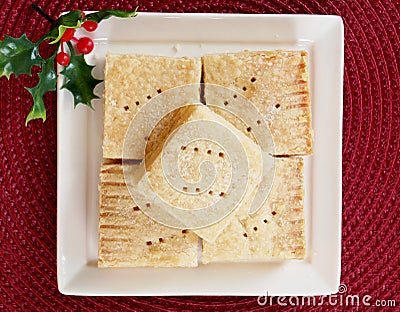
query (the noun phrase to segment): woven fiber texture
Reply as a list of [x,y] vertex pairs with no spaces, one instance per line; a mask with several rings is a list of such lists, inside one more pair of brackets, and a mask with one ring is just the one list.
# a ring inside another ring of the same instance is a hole
[[[217,0],[211,1],[188,0],[184,1],[155,0],[151,1],[113,0],[40,0],[37,4],[54,17],[64,11],[79,8],[83,10],[116,9],[132,9],[140,4],[140,11],[171,12],[270,13],[308,14],[334,14],[343,17],[345,28],[344,121],[343,138],[343,213],[342,284],[347,285],[347,293],[372,296],[373,300],[396,300],[398,310],[400,305],[399,265],[400,261],[399,227],[400,195],[400,87],[400,2],[396,0],[362,0],[356,1],[336,0],[302,1],[298,0],[242,1]],[[82,297],[61,295],[57,290],[56,257],[56,93],[46,93],[47,122],[33,121],[26,128],[24,123],[31,106],[30,94],[23,87],[35,85],[38,78],[21,75],[18,79],[0,78],[0,311],[110,311],[187,310],[222,311],[285,310],[296,309],[277,305],[260,307],[255,297]],[[49,27],[49,23],[32,10],[28,0],[1,0],[0,5],[0,36],[7,34],[17,38],[25,32],[31,40],[37,40]],[[326,310],[332,308],[326,303],[324,307],[297,307],[298,310]]]

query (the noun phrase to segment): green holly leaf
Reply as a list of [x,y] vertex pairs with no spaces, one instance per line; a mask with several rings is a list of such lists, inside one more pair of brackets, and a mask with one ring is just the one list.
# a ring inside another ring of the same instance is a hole
[[50,43],[52,44],[57,43],[61,38],[65,32],[66,28],[79,28],[81,25],[82,17],[82,13],[80,10],[76,10],[60,16],[55,22],[51,28],[49,33],[47,34],[46,39],[55,39]]
[[38,74],[39,78],[39,82],[35,87],[31,88],[25,88],[31,93],[33,100],[33,104],[31,109],[26,119],[26,125],[33,119],[38,119],[42,118],[43,122],[46,120],[46,109],[43,101],[43,97],[46,92],[56,90],[57,73],[54,68],[54,64],[55,55],[54,55],[43,62],[42,71]]
[[107,19],[113,16],[123,18],[133,17],[137,16],[138,12],[137,14],[138,7],[136,7],[135,10],[131,11],[111,10],[105,10],[93,13],[88,14],[86,15],[85,20],[90,20],[94,21],[98,23],[105,19]]
[[20,38],[13,38],[7,35],[4,36],[4,40],[0,42],[0,76],[5,76],[9,79],[11,74],[14,73],[16,77],[21,74],[26,74],[31,75],[31,68],[36,65],[36,66],[40,66],[43,60],[39,53],[38,49],[38,45],[31,42],[24,33]]
[[92,93],[96,85],[103,81],[94,78],[91,73],[94,66],[88,65],[85,60],[83,54],[78,55],[72,54],[70,62],[61,72],[65,77],[65,84],[61,87],[67,89],[73,94],[74,100],[74,108],[80,103],[88,106],[92,109],[91,100],[99,97]]
[[[41,37],[36,43],[31,42],[24,33],[20,38],[15,38],[5,35],[4,40],[0,41],[0,77],[5,76],[9,79],[12,73],[17,77],[21,74],[26,74],[31,75],[32,66],[41,66],[42,71],[38,74],[39,80],[37,85],[31,88],[26,88],[32,96],[33,100],[33,105],[26,119],[26,124],[33,119],[39,119],[46,120],[46,111],[43,99],[45,93],[56,89],[57,74],[54,68],[58,48],[62,37],[68,28],[79,28],[85,20],[91,20],[98,23],[113,16],[123,18],[133,17],[137,16],[138,7],[132,11],[108,10],[87,14],[84,19],[80,10],[75,10],[61,16],[53,23],[49,32]],[[61,73],[65,78],[65,82],[62,88],[69,90],[72,94],[74,98],[74,107],[81,103],[92,108],[91,100],[99,97],[94,94],[94,87],[103,80],[95,79],[92,75],[93,66],[87,64],[83,55],[76,55],[71,42],[67,42],[71,56],[70,63],[65,67]],[[43,41],[48,39],[52,40],[51,44],[56,44],[56,48],[54,54],[49,59],[45,60],[39,55],[39,46]],[[51,17],[49,16],[38,7],[33,5],[36,10],[48,20],[52,21]]]

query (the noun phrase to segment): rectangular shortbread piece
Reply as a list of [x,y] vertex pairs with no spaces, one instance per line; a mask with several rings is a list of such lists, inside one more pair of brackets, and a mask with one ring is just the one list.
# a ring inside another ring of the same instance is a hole
[[276,158],[275,165],[276,170],[274,182],[269,196],[264,204],[256,214],[242,218],[238,216],[229,224],[213,243],[203,241],[202,263],[216,262],[281,260],[292,259],[304,259],[306,250],[305,245],[303,199],[303,159],[294,158]]
[[[177,186],[179,190],[172,188],[164,176],[165,172],[162,162],[162,150],[158,150],[157,155],[152,155],[151,160],[146,163],[147,176],[154,190],[159,197],[173,206],[188,209],[200,209],[216,203],[221,203],[232,194],[228,192],[243,192],[243,196],[240,202],[229,203],[234,207],[238,203],[235,210],[226,218],[212,225],[193,231],[206,241],[213,241],[231,221],[235,215],[246,216],[259,185],[262,173],[262,163],[260,149],[255,143],[223,118],[203,105],[194,105],[184,114],[179,114],[182,118],[178,120],[171,120],[178,129],[174,133],[171,140],[175,139],[179,143],[173,152],[180,155],[177,163],[167,163],[175,168],[172,174],[179,174],[189,184],[194,184],[201,180],[200,170],[202,163],[207,161],[212,163],[216,171],[215,180],[211,187],[204,189],[199,188],[191,190],[185,184]],[[234,151],[237,155],[239,147],[243,147],[246,158],[235,164],[228,162],[233,155],[226,154],[223,147],[227,138],[223,136],[219,138],[220,128],[213,129],[213,124],[222,126],[237,139]],[[248,162],[248,181],[244,188],[234,190],[238,183],[232,175],[232,166],[243,166],[246,161]],[[212,132],[214,140],[200,139],[187,144],[187,138],[194,136],[193,133],[201,133],[205,131],[203,123],[198,126],[194,121],[201,121],[212,122],[205,127]],[[216,216],[211,213],[204,215],[205,221],[214,221]],[[212,177],[212,171],[205,170],[203,178]],[[178,132],[180,126],[185,126],[184,131]],[[231,182],[232,189],[228,190]],[[159,142],[160,147],[164,145]],[[191,192],[196,194],[188,194]]]
[[[254,104],[268,124],[275,144],[275,155],[312,155],[312,135],[310,101],[308,81],[307,52],[303,51],[261,51],[259,52],[248,52],[207,55],[202,57],[205,86],[205,99],[207,104],[229,103],[240,100],[239,97],[224,99],[212,87],[208,88],[206,84],[215,84],[229,88],[241,94]],[[247,126],[238,124],[244,133]],[[223,115],[230,121],[229,115]]]
[[124,180],[122,165],[118,164],[108,164],[101,167],[99,236],[98,259],[98,267],[193,267],[197,266],[198,252],[198,237],[194,233],[170,228],[153,221],[136,206],[129,193]]
[[[201,62],[200,58],[191,58],[185,57],[179,58],[145,55],[127,55],[109,54],[106,57],[105,74],[104,109],[103,158],[122,159],[124,137],[131,121],[139,109],[153,98],[162,92],[178,86],[196,83],[200,83],[201,71]],[[191,102],[199,102],[200,94],[194,89]]]

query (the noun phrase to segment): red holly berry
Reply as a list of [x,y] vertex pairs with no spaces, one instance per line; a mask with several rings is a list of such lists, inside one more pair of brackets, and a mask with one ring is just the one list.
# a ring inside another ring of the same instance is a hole
[[94,47],[94,43],[92,39],[88,37],[83,37],[79,39],[77,45],[77,49],[79,53],[87,54],[91,52],[92,51]]
[[67,53],[63,52],[59,52],[56,57],[56,59],[57,63],[63,66],[67,66],[68,65],[70,61],[70,57]]
[[85,22],[84,22],[82,26],[83,26],[84,29],[90,32],[92,32],[96,30],[98,26],[98,23],[94,21],[90,20],[89,20]]
[[61,36],[61,41],[63,42],[67,42],[71,40],[73,38],[75,31],[75,29],[73,28],[67,28],[64,33],[62,37]]
[[80,10],[82,18],[82,20],[84,20],[86,16],[84,11]]

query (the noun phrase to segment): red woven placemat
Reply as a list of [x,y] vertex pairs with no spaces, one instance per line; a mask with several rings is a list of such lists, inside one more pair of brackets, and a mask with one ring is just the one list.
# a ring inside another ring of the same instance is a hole
[[[342,284],[346,285],[348,294],[371,297],[370,304],[393,304],[389,300],[396,300],[397,310],[400,305],[399,263],[400,155],[400,2],[391,0],[371,1],[322,0],[318,1],[283,0],[265,1],[234,1],[224,0],[204,1],[190,0],[186,1],[146,0],[139,3],[141,11],[182,12],[333,14],[343,16],[345,27],[344,127],[343,132],[343,213]],[[58,310],[67,311],[86,310],[90,311],[123,310],[183,310],[238,311],[291,309],[279,305],[259,307],[255,297],[85,297],[63,296],[57,290],[56,273],[56,93],[48,93],[45,98],[48,115],[47,122],[33,121],[25,128],[24,122],[31,105],[30,95],[23,87],[35,84],[38,77],[21,77],[0,80],[0,311],[45,311]],[[23,32],[36,41],[50,26],[30,8],[30,0],[1,0],[0,5],[0,35],[20,36]],[[57,1],[44,0],[37,3],[52,16],[78,7],[83,10],[114,9],[132,9],[138,5],[138,1],[122,0]],[[334,308],[326,302],[323,309]],[[296,307],[308,311],[311,307]],[[311,310],[318,310],[323,307],[315,307]]]

